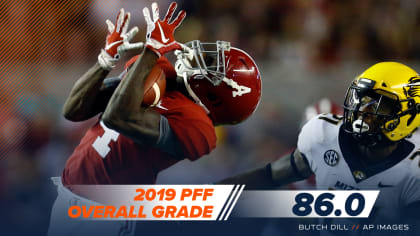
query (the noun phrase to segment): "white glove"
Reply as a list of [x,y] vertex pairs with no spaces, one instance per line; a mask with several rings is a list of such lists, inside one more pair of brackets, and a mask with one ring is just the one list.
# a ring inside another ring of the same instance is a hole
[[146,7],[142,10],[147,24],[146,47],[150,49],[156,53],[159,57],[168,52],[173,51],[177,49],[182,49],[181,45],[174,39],[174,32],[177,27],[181,24],[186,15],[186,12],[182,10],[178,14],[176,18],[171,21],[174,12],[177,6],[176,2],[172,2],[169,7],[166,15],[163,20],[159,20],[159,9],[157,3],[153,2],[152,7],[153,21],[150,15],[149,9]]
[[106,70],[110,70],[115,67],[116,64],[122,56],[126,51],[135,49],[139,49],[143,48],[144,43],[140,42],[134,43],[130,43],[130,40],[137,34],[138,30],[137,26],[133,27],[127,34],[127,31],[131,15],[128,11],[126,14],[122,8],[117,16],[116,23],[116,28],[110,20],[105,20],[108,27],[108,35],[107,33],[105,48],[101,50],[101,52],[98,57],[98,61],[101,67]]

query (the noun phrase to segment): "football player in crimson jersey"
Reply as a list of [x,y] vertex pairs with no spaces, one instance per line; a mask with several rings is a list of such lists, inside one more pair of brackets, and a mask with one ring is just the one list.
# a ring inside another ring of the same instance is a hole
[[[357,77],[352,83],[348,90],[344,104],[344,117],[331,114],[322,114],[314,117],[303,126],[299,135],[296,150],[262,168],[253,170],[218,182],[224,184],[247,184],[247,188],[272,188],[308,178],[313,173],[316,177],[316,185],[318,189],[329,190],[372,190],[379,189],[380,193],[370,216],[365,223],[373,223],[388,224],[416,222],[409,227],[413,228],[418,227],[420,207],[420,143],[409,138],[420,127],[420,76],[411,68],[402,64],[394,62],[383,62],[374,65]],[[356,224],[361,222],[341,221],[340,217],[329,223],[347,223]],[[384,231],[369,231],[368,234],[378,234],[383,235]],[[322,231],[323,235],[335,234],[334,232]],[[359,235],[359,231],[349,232]],[[412,231],[412,235],[419,235]]]
[[[73,185],[100,184],[154,184],[158,173],[162,170],[185,158],[195,160],[210,152],[216,145],[215,125],[239,123],[251,115],[257,107],[261,93],[261,83],[259,71],[253,59],[242,50],[232,47],[228,42],[204,43],[193,41],[184,45],[175,41],[173,33],[185,17],[185,12],[181,10],[175,19],[170,21],[177,5],[171,4],[163,20],[159,20],[159,10],[157,4],[152,3],[152,17],[148,8],[142,9],[147,25],[146,43],[129,43],[137,31],[136,27],[127,32],[130,14],[120,10],[115,26],[108,20],[108,34],[105,47],[98,57],[98,62],[76,82],[64,106],[64,114],[67,119],[75,121],[85,120],[103,112],[96,124],[89,129],[66,163],[61,179],[54,179],[58,186],[59,194],[53,208],[49,232],[50,235],[61,235],[72,232],[75,227],[82,233],[97,232],[98,228],[91,220],[88,224],[72,221],[66,216],[68,207],[76,201],[88,202],[95,199],[86,199]],[[158,105],[154,107],[142,107],[144,81],[156,66],[165,73],[168,86],[165,93]],[[120,78],[104,79],[125,51],[144,47],[142,54],[129,60]],[[100,226],[106,235],[116,235],[119,231],[130,235],[133,231],[133,223],[107,222],[105,227]],[[163,54],[174,51],[177,59],[174,69]]]

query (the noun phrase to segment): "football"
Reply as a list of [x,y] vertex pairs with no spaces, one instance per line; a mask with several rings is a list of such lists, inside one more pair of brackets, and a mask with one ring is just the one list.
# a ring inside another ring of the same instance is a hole
[[166,79],[164,71],[162,70],[160,66],[156,65],[155,65],[145,82],[144,87],[144,95],[142,103],[142,106],[148,107],[152,107],[157,105],[160,100],[163,96],[165,92],[166,88]]

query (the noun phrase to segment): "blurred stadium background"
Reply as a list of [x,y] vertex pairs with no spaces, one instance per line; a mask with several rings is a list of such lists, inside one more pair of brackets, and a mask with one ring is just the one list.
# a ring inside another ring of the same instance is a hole
[[[420,0],[366,0],[362,1],[306,0],[208,0],[194,1],[178,0],[179,8],[187,10],[187,18],[176,34],[176,39],[181,42],[197,39],[204,41],[226,40],[250,53],[256,60],[262,74],[263,94],[259,108],[252,118],[237,126],[218,128],[219,145],[212,154],[196,162],[183,161],[160,174],[158,183],[210,183],[230,175],[268,162],[291,150],[295,144],[305,107],[326,96],[341,105],[347,87],[352,79],[369,66],[379,61],[392,60],[400,61],[420,70]],[[143,7],[150,6],[152,1],[126,0],[22,0],[18,1],[4,0],[0,2],[0,220],[0,232],[14,234],[29,232],[34,235],[45,234],[52,203],[56,195],[55,190],[48,178],[60,175],[67,158],[93,120],[75,124],[64,119],[61,114],[61,107],[73,84],[97,60],[97,56],[104,43],[106,32],[105,19],[114,19],[122,6],[133,14],[131,26],[138,25],[140,30],[136,41],[144,40],[145,25],[141,11]],[[166,9],[170,1],[158,1],[161,9]]]

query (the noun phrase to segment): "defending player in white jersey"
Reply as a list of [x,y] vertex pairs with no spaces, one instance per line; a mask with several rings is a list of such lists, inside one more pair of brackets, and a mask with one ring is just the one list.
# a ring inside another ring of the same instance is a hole
[[[247,184],[247,189],[253,189],[273,187],[304,179],[314,173],[316,177],[317,188],[325,190],[370,190],[379,189],[380,193],[369,219],[371,223],[378,223],[385,224],[399,222],[420,221],[420,142],[410,138],[420,125],[420,78],[417,72],[405,65],[394,62],[383,62],[372,66],[354,80],[348,90],[344,104],[344,117],[331,114],[319,115],[310,120],[302,129],[299,135],[296,151],[269,164],[265,168],[261,168],[223,180],[219,183],[230,184]],[[416,228],[417,223],[410,226]]]

